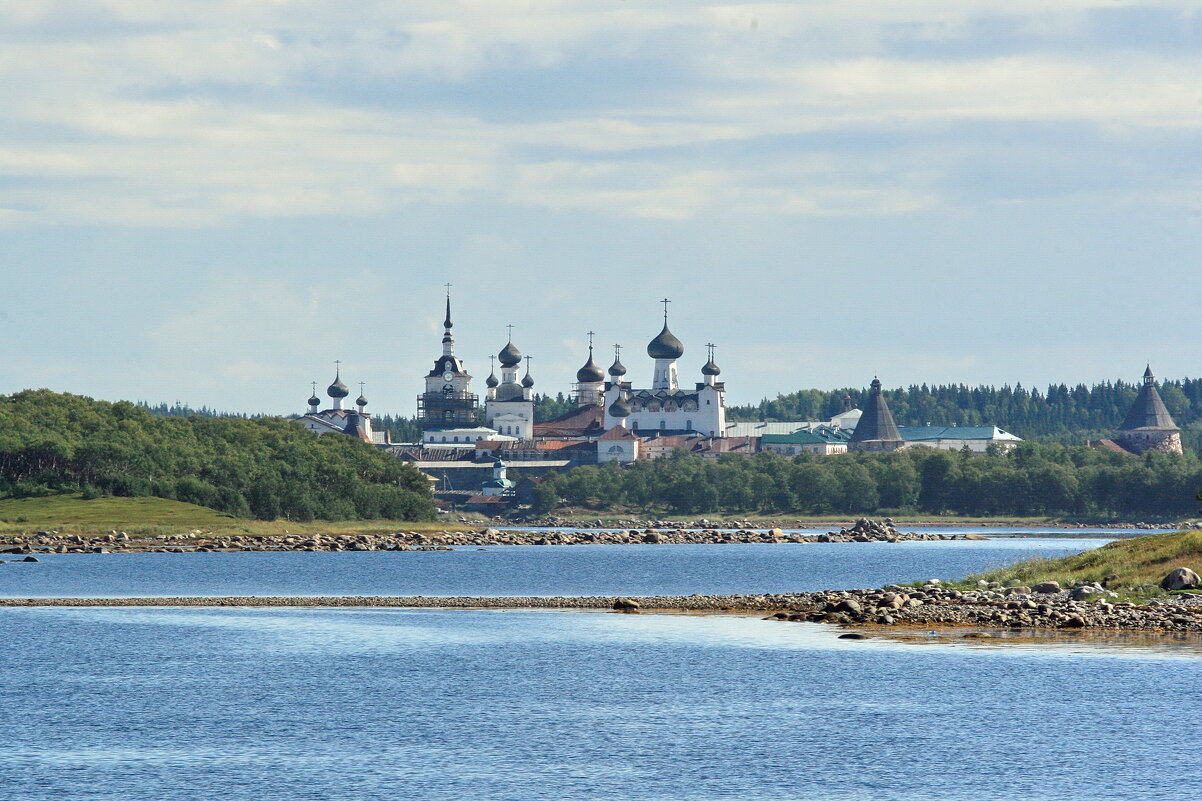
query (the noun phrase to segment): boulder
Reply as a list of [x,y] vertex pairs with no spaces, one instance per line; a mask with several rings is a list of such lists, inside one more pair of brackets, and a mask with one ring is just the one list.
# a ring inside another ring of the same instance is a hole
[[662,542],[662,536],[656,532],[649,532],[642,537],[642,542],[650,544],[657,544]]
[[31,562],[36,563],[40,560],[33,556],[26,556],[25,558],[19,561],[26,562]]
[[636,612],[639,610],[640,606],[638,602],[629,598],[619,598],[615,600],[612,608],[617,611]]
[[850,632],[839,635],[838,639],[849,640],[860,640],[867,639],[867,636],[861,633],[855,632]]
[[1048,581],[1034,585],[1031,589],[1033,593],[1048,594],[1057,593],[1061,591],[1061,587],[1057,581]]
[[1161,588],[1167,590],[1181,590],[1197,588],[1202,581],[1198,574],[1189,568],[1176,568],[1167,575],[1160,583]]
[[858,614],[862,612],[862,607],[860,603],[853,599],[847,599],[840,602],[835,606],[833,611],[838,612],[843,612],[847,613]]
[[1091,596],[1099,592],[1098,588],[1088,585],[1077,587],[1070,592],[1070,599],[1076,601],[1087,600]]

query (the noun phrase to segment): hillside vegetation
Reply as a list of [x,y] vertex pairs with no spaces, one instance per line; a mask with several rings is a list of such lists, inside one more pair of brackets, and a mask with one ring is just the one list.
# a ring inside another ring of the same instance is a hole
[[967,583],[972,584],[979,579],[1004,583],[1012,581],[1028,586],[1047,581],[1058,581],[1063,587],[1071,587],[1079,583],[1101,582],[1111,576],[1109,587],[1139,589],[1157,585],[1169,572],[1178,567],[1187,567],[1202,573],[1202,531],[1185,531],[1115,541],[1098,549],[1057,559],[1037,559],[1025,561],[1003,569],[969,577]]
[[81,491],[85,499],[101,496],[139,497],[152,496],[207,507],[239,517],[300,521],[369,519],[426,520],[435,516],[427,480],[415,469],[365,443],[346,436],[317,436],[282,418],[247,419],[157,416],[129,402],[110,403],[38,389],[0,397],[0,498],[34,497]]

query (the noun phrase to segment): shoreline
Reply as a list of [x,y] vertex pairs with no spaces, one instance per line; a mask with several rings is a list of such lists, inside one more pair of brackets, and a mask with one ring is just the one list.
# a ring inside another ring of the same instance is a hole
[[107,608],[158,607],[181,608],[400,608],[423,609],[549,609],[663,613],[684,612],[762,614],[765,621],[829,623],[852,629],[869,629],[884,632],[921,627],[1027,630],[1110,631],[1202,633],[1202,596],[1181,598],[1180,602],[1140,604],[1073,601],[1065,594],[1010,593],[1003,599],[984,599],[958,591],[930,587],[877,590],[823,591],[803,593],[752,595],[618,596],[221,596],[0,598],[0,608]]
[[[400,531],[370,535],[252,534],[234,535],[200,531],[182,535],[133,535],[114,530],[101,535],[85,535],[48,530],[22,536],[0,536],[0,558],[45,553],[65,554],[82,553],[281,551],[382,551],[447,550],[457,547],[486,547],[516,545],[745,544],[798,544],[817,543],[987,540],[987,536],[976,533],[908,532],[898,529],[892,522],[860,519],[851,526],[827,532],[772,529],[660,528],[576,529],[513,529],[491,528],[462,531]],[[1098,532],[1078,532],[1076,538],[1098,536]],[[1012,536],[1021,538],[1039,535],[1019,532]]]

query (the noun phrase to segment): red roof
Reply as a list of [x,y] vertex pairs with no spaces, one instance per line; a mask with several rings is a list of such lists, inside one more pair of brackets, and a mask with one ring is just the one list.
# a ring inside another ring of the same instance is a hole
[[619,426],[615,426],[597,438],[608,441],[630,439],[638,439],[637,435],[625,427]]
[[565,437],[588,437],[601,434],[603,430],[603,409],[601,405],[591,405],[574,409],[554,419],[533,424],[535,436],[548,438]]

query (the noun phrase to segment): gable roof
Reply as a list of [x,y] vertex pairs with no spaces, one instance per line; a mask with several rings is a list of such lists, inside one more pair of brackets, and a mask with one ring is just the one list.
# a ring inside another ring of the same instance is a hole
[[559,437],[576,437],[598,435],[603,432],[603,407],[597,404],[577,408],[551,420],[534,423],[533,427],[535,436],[552,438]]
[[986,440],[1019,442],[1020,438],[995,426],[903,426],[898,428],[901,438],[908,442],[915,442],[939,440]]
[[762,444],[807,444],[814,445],[823,444],[846,443],[851,439],[851,433],[845,430],[826,426],[809,429],[802,429],[786,434],[766,434],[761,437]]

